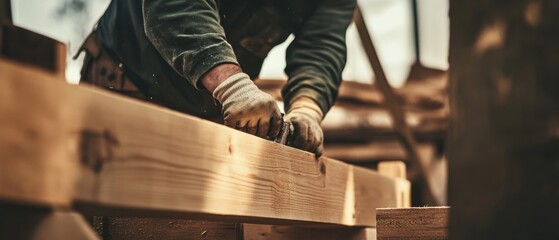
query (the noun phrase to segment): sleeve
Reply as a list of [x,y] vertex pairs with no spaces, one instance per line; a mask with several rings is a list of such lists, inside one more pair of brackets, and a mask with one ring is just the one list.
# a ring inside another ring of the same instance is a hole
[[172,66],[177,73],[192,83],[195,87],[199,89],[198,79],[216,65],[223,63],[233,63],[239,65],[231,46],[226,40],[224,31],[219,22],[219,15],[216,0],[143,0],[143,13],[145,32],[149,40],[168,64]]
[[292,100],[302,96],[308,97],[314,100],[320,107],[325,115],[333,104],[337,96],[339,86],[341,82],[341,74],[346,63],[347,51],[345,42],[347,29],[352,20],[353,15],[356,3],[356,0],[326,0],[322,2],[311,16],[295,34],[295,39],[287,49],[286,58],[287,65],[285,71],[289,78],[285,86],[282,91],[283,98],[285,102],[285,106],[289,106]]

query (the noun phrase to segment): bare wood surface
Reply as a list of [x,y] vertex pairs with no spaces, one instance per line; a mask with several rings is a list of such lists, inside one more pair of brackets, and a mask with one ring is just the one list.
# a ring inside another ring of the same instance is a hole
[[400,161],[387,161],[385,162],[380,162],[377,167],[377,170],[379,174],[389,177],[394,178],[398,183],[397,189],[398,193],[398,203],[397,207],[402,208],[411,207],[411,186],[410,182],[406,180],[407,176],[406,166],[404,162]]
[[395,178],[401,178],[406,179],[406,166],[404,162],[400,161],[388,161],[386,162],[382,162],[378,164],[377,171],[382,175]]
[[[324,157],[317,159],[312,154],[268,141],[207,121],[91,88],[68,85],[57,81],[39,80],[5,62],[0,62],[0,71],[8,77],[0,82],[0,186],[0,198],[14,200],[41,202],[48,205],[68,203],[73,200],[93,211],[122,216],[137,213],[179,217],[207,218],[217,220],[282,224],[303,223],[314,225],[375,226],[375,208],[397,206],[396,181],[373,172]],[[58,176],[51,176],[48,167],[59,166]],[[13,183],[28,175],[32,180]],[[76,193],[74,183],[82,173]]]
[[510,0],[506,3],[450,0],[450,44],[451,88],[450,97],[452,109],[449,142],[449,198],[452,211],[450,222],[450,238],[455,239],[559,239],[558,217],[559,209],[559,96],[559,44],[559,1]]
[[44,71],[11,62],[0,60],[1,77],[0,86],[0,197],[4,199],[13,199],[19,202],[38,203],[47,203],[52,206],[66,206],[71,203],[74,189],[79,177],[79,164],[77,156],[79,134],[68,134],[70,122],[76,120],[70,118],[72,110],[62,101],[72,101],[67,91],[55,93],[47,93],[35,88],[34,83],[41,85],[49,85],[55,82],[62,85],[63,82]]
[[243,224],[244,232],[244,240],[298,240],[302,239],[307,240],[376,240],[376,228],[307,228],[301,227],[279,226],[266,225],[248,224]]
[[426,239],[448,239],[448,223],[449,207],[420,207],[416,208],[385,208],[377,209],[377,237],[379,240],[402,239]]
[[130,239],[139,240],[157,240],[161,239],[168,240],[198,240],[205,239],[228,240],[242,240],[242,233],[237,233],[242,230],[237,228],[238,224],[232,223],[203,221],[179,219],[153,218],[112,217],[103,219],[107,220],[103,222],[103,240],[126,240]]

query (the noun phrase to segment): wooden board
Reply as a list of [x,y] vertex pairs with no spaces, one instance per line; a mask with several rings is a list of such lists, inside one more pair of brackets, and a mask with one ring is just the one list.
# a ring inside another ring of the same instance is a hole
[[67,206],[71,203],[75,186],[78,180],[80,164],[77,157],[78,151],[79,134],[70,134],[70,121],[77,121],[69,116],[73,110],[63,102],[71,102],[70,91],[64,91],[52,94],[37,88],[37,86],[66,86],[63,82],[44,71],[0,59],[0,71],[1,75],[0,86],[0,198],[5,199],[12,199],[21,202],[36,204],[40,203],[57,206]]
[[377,237],[379,240],[400,239],[430,239],[448,239],[447,235],[449,207],[419,207],[415,208],[385,208],[377,209]]
[[102,236],[104,240],[126,240],[130,239],[137,240],[157,240],[161,239],[168,240],[200,240],[205,239],[228,240],[241,240],[242,232],[238,232],[237,223],[199,221],[180,219],[152,218],[116,217],[105,217],[103,224],[103,234]]
[[254,224],[243,224],[244,232],[244,240],[302,240],[300,239],[309,240],[376,240],[376,228],[307,228],[283,226],[260,225]]
[[389,161],[385,162],[380,162],[377,167],[377,170],[379,174],[393,178],[398,182],[397,190],[398,192],[398,201],[397,208],[407,207],[411,207],[411,186],[410,182],[406,180],[407,171],[406,170],[406,166],[404,162],[400,161]]
[[[373,227],[376,221],[374,208],[397,206],[397,182],[368,170],[323,157],[317,160],[312,154],[268,141],[210,122],[92,88],[68,85],[54,80],[38,79],[8,63],[0,62],[0,70],[5,78],[0,83],[0,186],[0,198],[23,201],[65,205],[73,201],[97,214],[126,215],[132,214],[200,218],[228,221],[253,222],[257,223],[362,226]],[[25,176],[30,180],[20,181]]]

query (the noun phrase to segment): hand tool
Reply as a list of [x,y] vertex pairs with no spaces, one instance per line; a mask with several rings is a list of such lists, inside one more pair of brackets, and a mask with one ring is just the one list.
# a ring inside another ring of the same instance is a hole
[[294,128],[291,122],[287,121],[284,121],[282,125],[282,127],[279,134],[278,135],[275,140],[276,143],[281,143],[279,144],[287,145],[290,137],[294,131]]

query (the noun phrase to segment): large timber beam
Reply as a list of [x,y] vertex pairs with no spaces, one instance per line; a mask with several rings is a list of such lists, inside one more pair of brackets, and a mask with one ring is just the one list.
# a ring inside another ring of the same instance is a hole
[[317,159],[312,154],[268,141],[207,121],[89,87],[68,85],[40,74],[19,69],[17,65],[0,61],[1,79],[0,86],[0,199],[49,205],[66,205],[75,204],[97,214],[120,215],[149,215],[212,219],[216,220],[274,224],[306,224],[314,226],[329,225],[374,227],[376,223],[375,209],[381,207],[395,207],[398,201],[397,182],[374,172],[324,157]]

